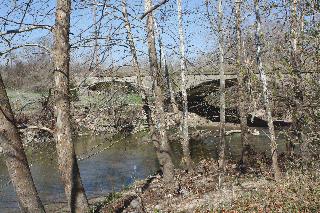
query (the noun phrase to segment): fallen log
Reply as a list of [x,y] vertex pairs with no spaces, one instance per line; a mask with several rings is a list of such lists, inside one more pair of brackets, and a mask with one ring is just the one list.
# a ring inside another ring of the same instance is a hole
[[22,125],[24,126],[18,126],[18,129],[26,129],[37,130],[41,130],[51,133],[52,135],[54,134],[54,130],[51,129],[46,127],[34,126]]
[[229,130],[231,131],[226,131],[225,135],[228,136],[232,134],[239,133],[241,133],[241,130]]
[[108,213],[113,212],[118,213],[122,212],[125,208],[129,207],[130,203],[135,199],[139,197],[135,194],[127,194],[118,199],[112,203],[104,207],[102,211],[104,213]]

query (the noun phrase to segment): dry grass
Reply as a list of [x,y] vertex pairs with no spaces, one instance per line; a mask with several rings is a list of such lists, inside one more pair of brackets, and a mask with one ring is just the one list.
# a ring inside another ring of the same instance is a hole
[[277,183],[273,182],[263,185],[256,189],[244,193],[239,197],[230,205],[221,205],[219,209],[220,211],[231,212],[320,212],[320,174],[318,168],[309,168],[309,170],[305,171],[301,169],[295,169],[287,173],[283,179]]
[[[135,187],[134,193],[140,198],[146,212],[319,212],[320,208],[320,181],[319,168],[314,166],[309,167],[307,171],[300,168],[295,168],[286,173],[281,181],[275,182],[272,178],[268,177],[254,175],[253,173],[239,176],[234,168],[230,165],[228,168],[228,176],[225,176],[223,183],[219,184],[220,177],[215,162],[210,160],[206,160],[199,163],[196,168],[194,173],[186,173],[183,171],[176,171],[176,175],[174,181],[168,184],[158,177],[152,180],[148,188],[142,192]],[[137,212],[130,204],[125,212]]]

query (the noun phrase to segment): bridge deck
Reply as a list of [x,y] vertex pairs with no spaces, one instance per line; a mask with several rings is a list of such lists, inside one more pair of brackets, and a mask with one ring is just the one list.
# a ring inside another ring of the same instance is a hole
[[[128,77],[91,77],[87,79],[87,83],[91,85],[94,84],[102,82],[114,82],[112,81],[121,82],[125,82],[135,84],[137,84],[137,76],[132,76]],[[215,74],[211,74],[213,75],[187,75],[186,78],[186,83],[187,88],[193,87],[202,83],[214,80],[216,80],[220,79],[220,76]],[[143,76],[142,79],[143,85],[148,88],[151,88],[152,84],[152,81],[151,76]],[[237,77],[237,75],[233,74],[224,75],[226,79],[233,79]]]

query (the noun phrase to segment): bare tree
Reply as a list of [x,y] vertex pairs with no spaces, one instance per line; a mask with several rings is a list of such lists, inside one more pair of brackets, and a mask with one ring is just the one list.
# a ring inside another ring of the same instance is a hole
[[140,18],[140,19],[144,19],[144,17],[145,17],[150,13],[151,13],[155,10],[169,1],[170,0],[161,0],[159,3],[151,7],[146,11],[145,12]]
[[126,0],[122,0],[122,12],[124,20],[125,25],[127,32],[128,41],[132,57],[133,66],[136,74],[137,74],[137,79],[138,85],[141,89],[142,85],[141,72],[141,70],[139,65],[137,53],[133,36],[128,14],[127,9],[127,5]]
[[248,144],[248,137],[247,139],[248,133],[247,123],[246,102],[247,98],[246,97],[246,89],[245,91],[246,85],[245,87],[246,81],[245,83],[246,72],[243,66],[242,57],[243,52],[242,47],[242,42],[241,21],[242,23],[241,16],[241,7],[242,1],[240,0],[235,0],[235,9],[236,25],[237,47],[237,58],[236,63],[238,71],[238,77],[239,99],[239,103],[238,105],[240,117],[241,135],[241,142],[244,149]]
[[186,73],[187,69],[186,68],[185,47],[185,42],[183,26],[182,4],[182,0],[177,0],[178,12],[179,37],[180,45],[179,44],[180,54],[180,60],[181,78],[181,82],[180,87],[182,95],[182,126],[181,124],[182,132],[182,139],[183,157],[183,161],[186,165],[188,169],[191,169],[192,160],[191,158],[189,141],[188,120],[188,107],[186,87]]
[[165,77],[167,92],[168,95],[170,99],[170,103],[172,110],[172,112],[176,114],[179,113],[179,112],[176,101],[173,87],[172,82],[172,78],[170,74],[169,69],[167,57],[164,45],[163,45],[162,41],[159,40],[161,50],[160,51],[161,57],[163,61],[163,69]]
[[171,74],[170,76],[169,70],[166,51],[164,43],[163,43],[161,35],[163,34],[163,29],[160,30],[157,24],[157,22],[155,22],[155,24],[157,32],[158,42],[160,50],[159,52],[160,56],[161,68],[163,69],[164,73],[165,83],[163,83],[163,87],[167,90],[167,94],[169,97],[170,102],[171,103],[167,104],[171,106],[171,111],[176,114],[179,112],[175,99],[172,83]]
[[304,123],[303,108],[302,110],[304,96],[301,85],[303,80],[301,74],[302,65],[301,48],[299,48],[301,44],[300,38],[302,31],[304,20],[303,10],[301,13],[301,19],[299,24],[298,7],[302,5],[302,0],[291,0],[290,3],[290,48],[290,61],[292,69],[293,77],[293,86],[294,92],[293,99],[294,97],[293,104],[293,129],[298,139],[301,143],[301,151],[303,152],[302,156],[306,159],[309,154],[308,147],[308,140],[304,139],[303,129]]
[[150,68],[150,74],[152,77],[153,84],[154,102],[154,107],[152,111],[153,117],[153,124],[151,129],[152,135],[152,141],[154,142],[158,159],[163,173],[164,179],[167,181],[171,181],[173,178],[173,172],[174,167],[172,161],[170,144],[169,146],[167,135],[165,128],[165,121],[163,103],[163,93],[159,84],[161,80],[162,76],[158,64],[157,58],[157,54],[155,44],[154,18],[152,12],[147,12],[152,9],[152,0],[145,0],[145,9],[147,14],[147,18],[146,25],[147,31],[148,49]]
[[98,40],[99,32],[97,20],[97,2],[98,1],[94,0],[93,5],[92,11],[93,13],[94,34],[94,53],[93,57],[94,65],[93,63],[94,70],[95,72],[98,68],[99,62],[99,55],[98,49],[99,51],[99,45]]
[[15,120],[9,101],[1,75],[0,76],[0,139],[0,143],[3,147],[6,165],[8,169],[9,174],[17,195],[21,212],[29,213],[38,212],[45,212],[44,208],[40,199],[37,192],[29,167],[26,155],[25,154],[20,135],[15,124]]
[[142,80],[142,75],[140,66],[138,61],[138,57],[135,43],[128,14],[127,9],[127,4],[126,0],[122,0],[122,13],[125,25],[127,32],[128,41],[132,57],[132,61],[134,69],[135,74],[136,72],[137,77],[137,81],[140,95],[142,98],[144,105],[144,110],[146,114],[148,124],[150,127],[151,121],[151,110],[149,104],[149,95],[148,95],[146,90],[144,87]]
[[70,106],[69,75],[70,53],[69,37],[70,27],[71,0],[57,0],[56,11],[56,22],[54,32],[55,41],[53,58],[54,58],[55,95],[55,106],[56,126],[55,133],[56,145],[58,156],[58,164],[64,186],[66,196],[68,201],[68,205],[71,212],[85,212],[89,211],[89,207],[83,186],[81,181],[80,174],[75,154],[74,145],[72,139],[72,132],[70,118]]
[[219,59],[220,91],[220,143],[219,164],[219,168],[224,170],[225,168],[225,148],[226,144],[225,139],[225,90],[225,80],[224,59],[224,47],[223,16],[224,16],[223,11],[222,4],[222,0],[218,0],[218,29],[219,51]]
[[270,97],[270,93],[268,88],[267,77],[265,72],[264,69],[262,61],[261,44],[261,22],[259,4],[259,0],[254,0],[254,8],[256,21],[255,25],[256,25],[255,39],[256,45],[256,60],[260,76],[261,84],[262,82],[263,92],[264,106],[266,110],[270,135],[271,144],[272,166],[276,180],[279,180],[281,177],[281,171],[279,167],[278,160],[278,154],[277,145],[274,126],[269,97]]

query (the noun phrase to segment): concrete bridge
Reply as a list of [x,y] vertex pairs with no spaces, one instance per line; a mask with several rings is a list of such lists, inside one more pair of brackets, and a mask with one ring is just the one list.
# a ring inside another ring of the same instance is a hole
[[[203,83],[208,82],[215,80],[219,80],[220,76],[216,74],[191,74],[186,76],[186,86],[187,88],[191,88]],[[86,80],[87,84],[92,85],[99,83],[116,82],[129,83],[135,85],[137,85],[137,76],[129,76],[127,77],[91,77]],[[152,81],[151,76],[144,76],[143,75],[142,80],[143,85],[147,88],[151,88],[152,84]],[[234,79],[238,76],[235,74],[228,74],[226,75],[225,76],[226,80],[230,79]]]
[[[187,75],[187,83],[188,105],[189,111],[197,114],[210,120],[215,122],[219,122],[219,114],[220,110],[217,104],[209,103],[207,99],[210,96],[215,93],[215,94],[219,93],[219,85],[220,87],[219,75],[205,75]],[[104,78],[92,77],[87,80],[87,84],[92,85],[98,85],[101,83],[110,83],[115,85],[119,85],[136,88],[137,82],[137,76],[131,76],[129,77],[102,77]],[[248,124],[249,126],[262,127],[267,127],[267,122],[265,116],[256,116],[256,113],[251,113],[247,115]],[[226,109],[226,121],[232,123],[240,123],[239,114],[237,106],[233,106]],[[232,94],[237,94],[236,83],[237,85],[237,75],[233,74],[225,75],[226,79],[226,88],[234,88]],[[142,77],[143,85],[147,88],[151,88],[152,83],[150,75]],[[276,126],[287,126],[291,122],[280,119],[274,121]],[[181,107],[181,94],[178,92],[176,95],[176,99],[180,109]],[[169,99],[165,100],[169,102]]]
[[[207,82],[212,82],[220,79],[220,75],[216,72],[213,72],[213,74],[188,74],[186,77],[186,85],[187,89],[192,88]],[[86,79],[87,84],[89,85],[93,85],[99,83],[117,82],[124,83],[128,83],[133,85],[133,86],[137,85],[137,76],[132,75],[134,76],[116,77],[90,77]],[[143,86],[147,88],[151,88],[152,84],[152,81],[151,76],[145,75],[147,76],[142,76],[142,80]],[[234,79],[238,78],[236,72],[228,72],[225,76],[226,81],[227,80]],[[302,72],[301,74],[305,76],[312,74],[313,73],[307,72]],[[273,74],[271,76],[271,73],[267,73],[267,74],[271,79]],[[282,73],[282,75],[288,75],[292,75],[289,73]],[[259,74],[255,72],[255,75],[259,76]]]

